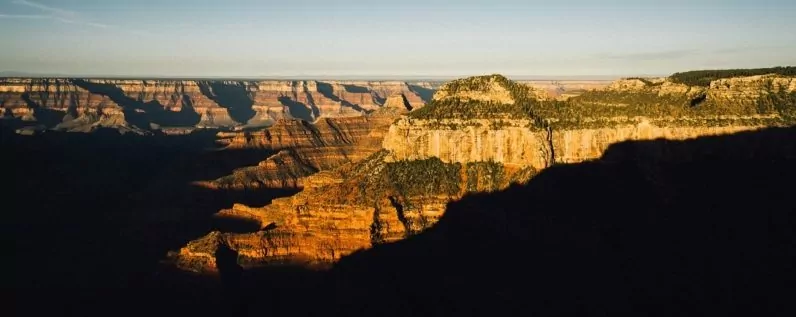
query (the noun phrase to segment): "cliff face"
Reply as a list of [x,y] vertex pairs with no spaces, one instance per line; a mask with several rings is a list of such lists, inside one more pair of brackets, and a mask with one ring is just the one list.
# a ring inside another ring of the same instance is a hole
[[58,129],[90,131],[97,127],[114,125],[118,125],[123,128],[130,129],[120,106],[110,98],[106,96],[95,94],[81,87],[66,79],[7,79],[0,82],[0,101],[7,114],[6,120],[17,120],[32,124],[38,124]]
[[425,159],[436,156],[445,162],[460,163],[492,161],[504,164],[541,168],[549,165],[550,151],[546,132],[532,129],[532,120],[509,120],[495,121],[487,119],[473,119],[465,120],[457,119],[427,120],[404,117],[394,123],[389,129],[382,146],[390,152],[389,160],[395,161]]
[[654,125],[645,120],[637,124],[622,124],[608,128],[547,130],[534,129],[530,120],[503,120],[498,127],[492,120],[421,120],[404,117],[390,127],[382,147],[390,152],[388,160],[392,161],[424,159],[437,157],[446,162],[455,162],[462,163],[492,161],[507,165],[528,166],[538,169],[549,167],[554,163],[575,163],[600,158],[610,145],[624,141],[652,140],[662,138],[673,140],[683,140],[706,136],[728,134],[762,128],[766,125],[702,126],[663,127]]
[[385,132],[396,116],[375,114],[355,117],[327,118],[321,119],[313,124],[295,120],[278,120],[273,126],[259,131],[245,132],[219,132],[220,141],[227,144],[229,150],[251,148],[275,150],[279,152],[254,166],[235,170],[232,174],[210,182],[203,182],[198,184],[210,188],[243,189],[266,188],[303,188],[305,178],[319,171],[335,168],[346,163],[359,161],[379,150]]
[[[747,78],[730,79],[729,87],[720,80],[709,87],[695,87],[674,83],[665,79],[643,80],[623,80],[604,89],[586,93],[565,102],[535,99],[533,91],[498,76],[485,76],[451,82],[438,90],[433,101],[421,109],[404,115],[387,129],[380,151],[361,161],[318,173],[303,180],[304,190],[293,197],[278,199],[268,206],[255,208],[239,205],[220,212],[219,216],[259,223],[261,230],[247,234],[219,233],[230,247],[238,251],[243,262],[254,265],[275,261],[328,262],[359,249],[404,238],[433,225],[445,211],[446,204],[468,193],[502,189],[512,182],[524,183],[539,170],[557,163],[572,163],[601,158],[610,145],[629,140],[649,140],[661,138],[681,140],[790,124],[787,110],[795,106],[785,101],[793,96],[791,79]],[[659,149],[645,148],[640,154],[663,160],[676,157]],[[190,263],[191,245],[174,255],[179,263]],[[764,99],[775,94],[778,99]]]
[[[391,95],[403,95],[413,108],[421,107],[429,98],[434,89],[430,83],[318,81],[217,81],[74,79],[22,79],[8,78],[0,80],[0,100],[5,118],[29,125],[37,124],[44,128],[53,128],[64,122],[64,118],[73,122],[59,127],[67,130],[80,131],[92,130],[92,126],[113,127],[121,130],[140,131],[176,127],[219,128],[248,128],[269,126],[279,119],[292,118],[314,121],[322,117],[336,117],[359,116],[382,107]],[[112,108],[122,112],[112,114],[113,118],[107,118],[113,110],[97,111],[105,108]],[[84,113],[90,114],[84,118],[74,121]]]
[[746,77],[721,79],[711,82],[708,92],[708,97],[717,100],[729,101],[734,100],[757,100],[768,95],[787,94],[796,92],[796,79],[789,77],[777,75],[762,75],[760,76],[752,76]]

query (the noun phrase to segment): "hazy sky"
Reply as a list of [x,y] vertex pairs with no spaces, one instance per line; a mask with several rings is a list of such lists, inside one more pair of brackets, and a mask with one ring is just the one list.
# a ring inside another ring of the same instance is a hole
[[179,76],[457,76],[490,73],[551,76],[664,74],[693,69],[761,67],[796,64],[796,0],[718,1],[643,1],[560,1],[374,0],[369,1],[303,0],[133,0],[0,0],[0,70],[76,75]]

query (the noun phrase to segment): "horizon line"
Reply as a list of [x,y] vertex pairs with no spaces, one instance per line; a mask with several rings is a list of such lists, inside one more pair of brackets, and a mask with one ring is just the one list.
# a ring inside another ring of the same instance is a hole
[[[59,74],[33,73],[10,71],[0,71],[0,78],[56,78],[63,79],[74,78],[97,79],[151,79],[155,80],[200,79],[260,80],[383,80],[451,80],[476,76],[496,74],[500,73],[488,73],[453,75],[270,75],[248,76],[243,75],[227,76],[201,75],[112,75],[90,74]],[[629,77],[666,77],[670,75],[648,74],[628,74],[624,75],[503,75],[514,80],[614,80]]]

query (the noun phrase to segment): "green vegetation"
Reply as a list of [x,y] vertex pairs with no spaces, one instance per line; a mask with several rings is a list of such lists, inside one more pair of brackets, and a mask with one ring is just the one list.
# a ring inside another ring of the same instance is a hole
[[410,117],[421,119],[465,119],[474,118],[485,119],[489,118],[512,119],[528,119],[531,108],[531,103],[519,104],[506,104],[502,103],[473,100],[446,99],[432,102],[424,107],[410,113]]
[[340,187],[350,189],[350,192],[341,193],[335,197],[330,197],[333,201],[337,200],[341,203],[354,201],[362,205],[372,205],[389,196],[395,196],[401,198],[403,202],[408,202],[407,198],[434,195],[446,195],[457,196],[461,190],[461,173],[462,165],[457,163],[444,163],[438,158],[432,158],[421,160],[409,160],[385,163],[384,158],[387,152],[382,150],[357,163],[344,166],[338,170],[349,185]]
[[490,161],[488,162],[472,162],[467,164],[466,167],[467,182],[466,187],[467,191],[472,192],[476,192],[483,191],[490,192],[498,190],[504,187],[507,183],[506,175],[503,165],[497,162]]
[[[472,77],[453,81],[444,86],[453,94],[460,91],[488,91],[493,84],[497,84],[507,90],[514,101],[514,104],[510,104],[495,102],[489,102],[473,100],[462,100],[455,98],[432,101],[424,107],[409,114],[410,117],[421,119],[468,119],[472,118],[487,119],[532,119],[538,127],[547,127],[543,120],[535,114],[535,108],[542,107],[542,101],[536,100],[532,88],[512,81],[501,75],[493,75]],[[501,121],[495,121],[490,128],[498,128],[506,124]]]
[[530,166],[528,166],[516,172],[511,176],[509,180],[509,184],[516,183],[522,184],[526,183],[533,177],[538,173],[538,170]]
[[719,79],[744,76],[750,76],[770,74],[775,74],[787,76],[796,76],[796,67],[790,66],[786,67],[762,68],[758,69],[738,69],[716,70],[701,70],[676,73],[669,77],[671,81],[692,86],[709,86],[711,81]]
[[404,196],[407,197],[434,194],[440,194],[455,195],[460,192],[460,178],[461,164],[457,163],[451,164],[444,163],[437,157],[421,160],[412,160],[400,161],[387,164],[385,169],[391,186]]
[[628,117],[641,116],[650,116],[654,117],[665,116],[684,116],[690,107],[691,100],[684,95],[672,96],[660,96],[654,91],[623,92],[613,91],[589,91],[577,97],[570,98],[567,102],[560,102],[551,107],[539,108],[539,114],[546,118],[556,118],[565,119],[592,117],[613,117],[624,116]]
[[[645,117],[656,125],[694,125],[721,126],[737,124],[771,124],[796,122],[796,94],[784,92],[765,94],[758,100],[714,100],[692,90],[690,94],[659,94],[659,88],[662,82],[653,82],[645,78],[627,78],[641,80],[647,84],[647,88],[637,91],[592,90],[564,101],[536,100],[531,88],[514,82],[500,75],[492,75],[467,78],[454,81],[445,86],[453,94],[462,91],[487,91],[497,84],[509,91],[515,103],[511,104],[452,98],[432,101],[428,105],[409,114],[414,119],[439,120],[437,128],[460,129],[462,125],[473,126],[474,122],[452,123],[444,119],[491,119],[488,125],[489,129],[502,129],[510,124],[505,120],[528,119],[533,121],[532,129],[563,128],[596,128],[636,123],[638,117]],[[782,75],[796,76],[796,67],[778,67],[763,69],[697,71],[672,74],[669,80],[690,85],[707,86],[711,80],[736,76],[744,76],[775,73]],[[768,92],[780,91],[769,86]],[[733,116],[746,118],[734,120]],[[429,122],[433,129],[435,123]]]
[[646,78],[640,77],[629,77],[623,79],[630,80],[639,80],[643,82],[645,84],[649,86],[658,86],[662,85],[663,81],[655,82],[655,83]]

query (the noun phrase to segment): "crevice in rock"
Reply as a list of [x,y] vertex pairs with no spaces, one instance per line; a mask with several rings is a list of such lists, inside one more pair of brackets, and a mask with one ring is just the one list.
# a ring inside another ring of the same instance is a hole
[[410,220],[406,218],[404,207],[400,203],[397,198],[393,196],[389,196],[388,198],[392,206],[395,208],[398,219],[405,228],[405,236],[408,237],[412,235],[413,233]]
[[315,82],[319,93],[325,97],[333,101],[341,103],[341,106],[351,108],[359,112],[366,113],[369,112],[358,105],[354,104],[342,99],[339,97],[333,94],[333,89],[331,85],[327,83],[321,82]]
[[555,164],[556,160],[555,153],[555,149],[553,143],[553,129],[549,125],[546,127],[547,135],[547,140],[546,138],[547,144],[548,149],[549,147],[549,161],[548,166],[556,165]]
[[300,123],[303,126],[304,130],[312,134],[312,141],[313,145],[321,147],[323,146],[327,146],[327,144],[323,138],[315,125],[305,120],[301,120]]
[[303,92],[306,96],[308,105],[309,106],[312,113],[312,118],[317,119],[320,115],[320,109],[318,108],[316,103],[314,99],[307,89],[306,85],[306,81],[303,86],[304,90]]
[[335,132],[335,139],[336,139],[345,144],[352,144],[353,142],[352,140],[348,139],[341,129],[340,128],[334,121],[327,118],[325,121],[328,126]]

